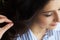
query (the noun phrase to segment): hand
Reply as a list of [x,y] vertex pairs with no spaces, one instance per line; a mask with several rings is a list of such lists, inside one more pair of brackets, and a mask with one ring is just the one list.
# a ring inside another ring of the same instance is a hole
[[6,25],[1,28],[0,29],[0,39],[1,39],[4,33],[13,26],[13,22],[6,17],[7,16],[1,15],[0,16],[0,23],[2,23],[6,22],[8,24]]

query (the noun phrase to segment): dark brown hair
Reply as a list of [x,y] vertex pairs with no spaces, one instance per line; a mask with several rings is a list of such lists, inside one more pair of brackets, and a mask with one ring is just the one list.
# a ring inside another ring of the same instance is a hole
[[[17,11],[15,11],[16,13],[16,14],[13,20],[13,17],[11,20],[15,21],[13,22],[15,23],[14,27],[13,27],[9,30],[7,31],[5,35],[2,39],[4,40],[13,40],[15,36],[15,35],[20,34],[21,35],[26,32],[28,28],[27,25],[26,26],[23,20],[27,20],[33,16],[37,10],[42,10],[44,7],[49,1],[50,0],[16,0],[14,4],[16,5],[12,7],[17,9],[13,9]],[[5,39],[3,39],[3,38],[4,38]]]

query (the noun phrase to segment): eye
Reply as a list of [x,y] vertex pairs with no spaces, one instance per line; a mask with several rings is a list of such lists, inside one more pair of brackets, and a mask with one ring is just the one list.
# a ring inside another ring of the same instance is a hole
[[52,16],[53,12],[49,12],[42,14],[47,17],[48,17]]

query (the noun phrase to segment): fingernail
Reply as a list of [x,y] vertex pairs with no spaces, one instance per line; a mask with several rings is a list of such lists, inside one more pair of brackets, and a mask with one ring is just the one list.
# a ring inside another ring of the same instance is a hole
[[9,22],[10,25],[14,25],[14,23],[13,22]]

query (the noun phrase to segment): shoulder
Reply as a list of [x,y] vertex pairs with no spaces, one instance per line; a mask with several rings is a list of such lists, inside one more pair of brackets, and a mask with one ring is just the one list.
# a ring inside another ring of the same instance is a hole
[[16,34],[18,35],[15,35],[14,40],[21,40],[20,34]]
[[15,40],[30,40],[31,38],[31,34],[30,30],[25,33],[21,35],[19,34],[16,35]]

